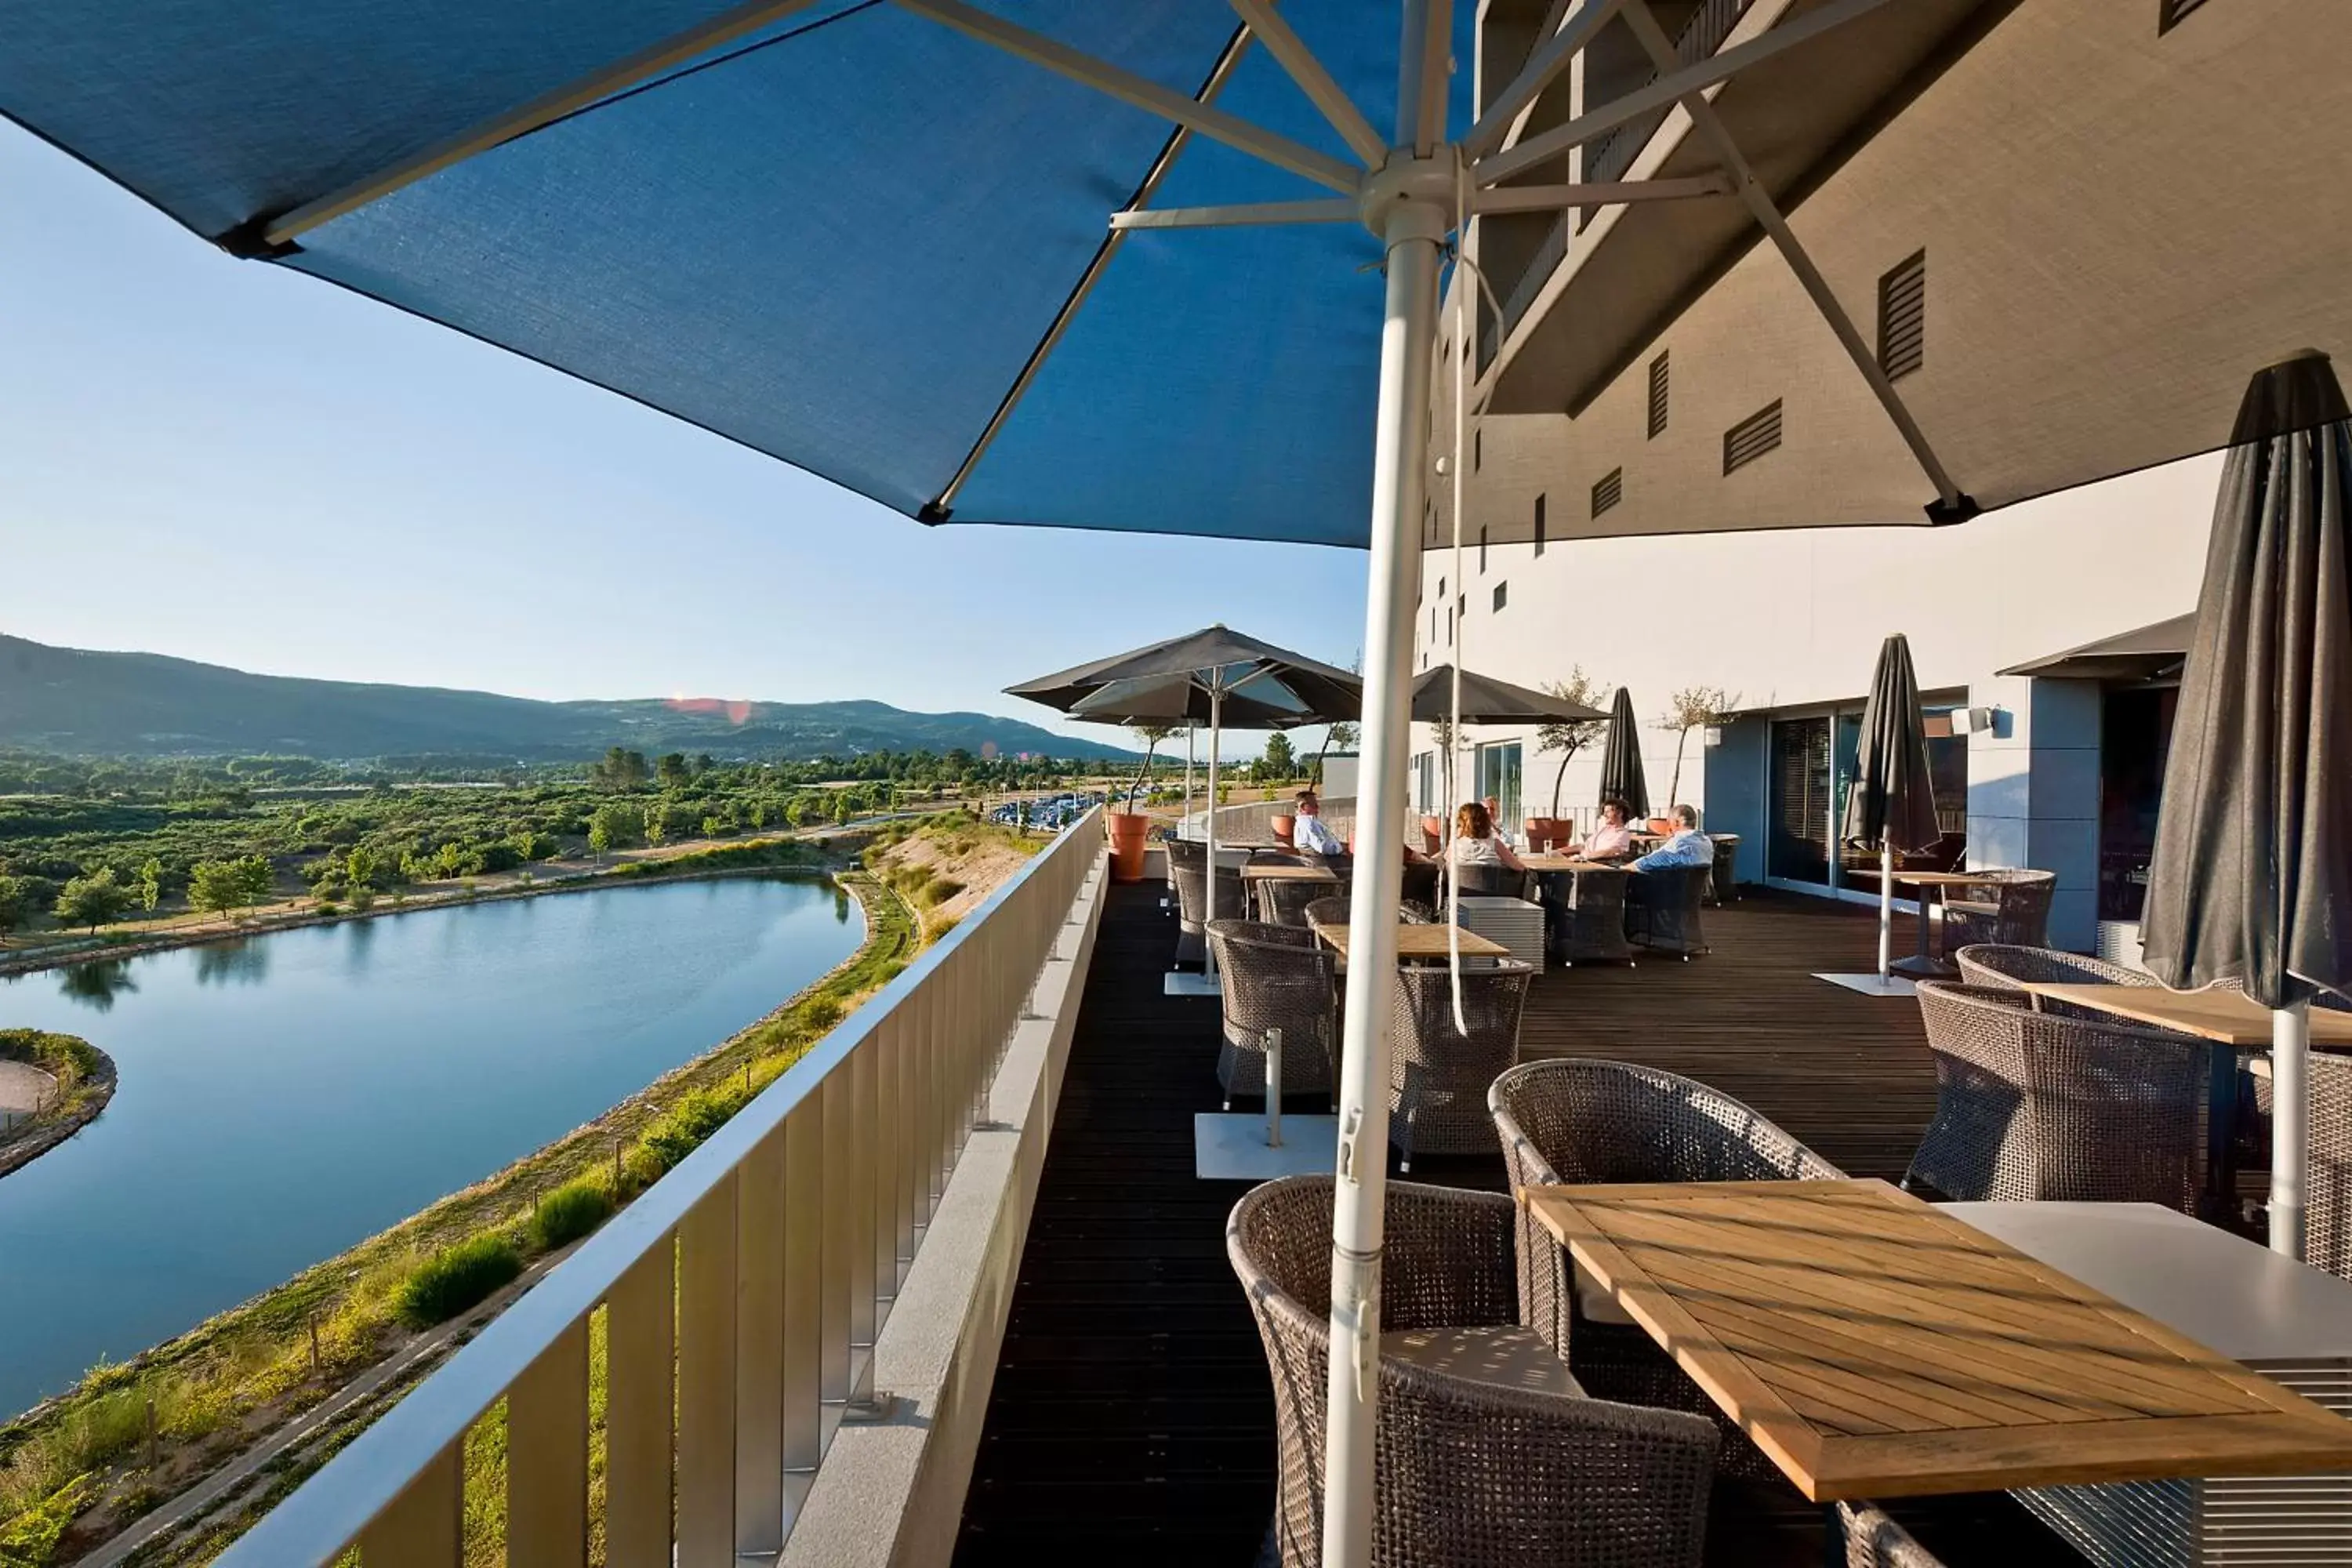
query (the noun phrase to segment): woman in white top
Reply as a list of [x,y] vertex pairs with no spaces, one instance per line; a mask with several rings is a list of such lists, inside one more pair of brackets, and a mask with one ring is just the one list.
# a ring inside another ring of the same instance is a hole
[[1498,865],[1512,871],[1525,871],[1525,865],[1509,847],[1495,833],[1492,816],[1484,804],[1473,802],[1463,804],[1457,814],[1454,836],[1447,848],[1449,863],[1457,867]]

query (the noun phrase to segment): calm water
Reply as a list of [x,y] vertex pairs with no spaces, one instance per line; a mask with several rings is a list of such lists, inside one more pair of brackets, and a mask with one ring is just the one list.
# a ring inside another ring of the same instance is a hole
[[80,1033],[113,1055],[121,1084],[107,1112],[75,1139],[0,1182],[0,1417],[68,1384],[100,1357],[121,1360],[272,1285],[573,1128],[751,1021],[852,952],[863,933],[856,905],[827,884],[744,879],[624,888],[401,914],[0,981],[0,1023]]

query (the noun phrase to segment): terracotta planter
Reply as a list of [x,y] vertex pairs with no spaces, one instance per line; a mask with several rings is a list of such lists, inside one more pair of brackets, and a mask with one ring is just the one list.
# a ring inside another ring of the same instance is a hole
[[1112,850],[1112,875],[1115,881],[1124,883],[1140,882],[1144,877],[1147,841],[1150,819],[1144,815],[1114,811],[1106,814],[1107,831]]
[[1433,853],[1442,843],[1446,834],[1447,824],[1445,818],[1433,815],[1424,815],[1421,820],[1423,836],[1430,852]]
[[1570,820],[1545,816],[1530,816],[1525,819],[1525,831],[1530,848],[1539,851],[1557,846],[1564,846],[1574,837]]
[[1284,846],[1292,846],[1296,819],[1295,815],[1274,815],[1268,819],[1274,838]]

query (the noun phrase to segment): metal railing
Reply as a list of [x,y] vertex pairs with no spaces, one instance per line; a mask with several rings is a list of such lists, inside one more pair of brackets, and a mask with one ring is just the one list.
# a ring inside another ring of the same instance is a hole
[[[1559,213],[1538,244],[1526,267],[1502,293],[1502,319],[1488,323],[1480,342],[1481,370],[1491,363],[1504,340],[1525,317],[1551,273],[1564,260],[1579,208]],[[1580,179],[1588,183],[1612,183],[1622,180],[1675,108],[1671,103],[1611,129],[1583,146]],[[1692,66],[1720,50],[1754,0],[1705,0],[1675,38],[1675,52],[1678,66]],[[1659,79],[1654,69],[1624,90],[1635,92]]]
[[466,1434],[500,1399],[507,1401],[506,1560],[514,1563],[585,1563],[590,1528],[592,1319],[602,1311],[605,1364],[603,1523],[607,1563],[699,1567],[780,1551],[840,1422],[873,1403],[872,1352],[1028,1000],[1105,846],[1098,809],[1078,820],[965,919],[257,1524],[219,1561],[234,1568],[331,1563],[356,1542],[365,1568],[457,1568],[463,1552]]

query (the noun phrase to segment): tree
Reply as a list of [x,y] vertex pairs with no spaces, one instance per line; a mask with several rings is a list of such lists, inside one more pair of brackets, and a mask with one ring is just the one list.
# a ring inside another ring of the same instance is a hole
[[159,858],[151,858],[142,866],[137,889],[139,902],[143,911],[152,915],[158,906],[162,898],[163,869]]
[[655,775],[659,786],[665,790],[674,790],[683,787],[692,778],[692,772],[685,755],[680,752],[669,752],[659,757],[655,763]]
[[600,858],[610,849],[626,847],[636,842],[645,828],[640,814],[625,805],[612,803],[600,807],[591,817],[589,831],[590,848]]
[[29,916],[31,908],[23,881],[13,876],[0,875],[0,938],[5,938],[9,932],[21,927]]
[[646,840],[649,845],[657,847],[663,844],[668,837],[665,812],[659,808],[646,814],[643,830]]
[[236,863],[230,861],[201,861],[192,867],[188,896],[191,907],[200,911],[226,916],[245,906],[245,889]]
[[1137,793],[1148,781],[1158,746],[1173,736],[1182,727],[1174,723],[1147,722],[1131,726],[1133,732],[1147,742],[1147,749],[1141,764],[1129,792],[1128,802],[1129,812],[1133,810]]
[[836,792],[832,821],[837,826],[846,826],[852,818],[852,801],[848,791]]
[[599,787],[612,792],[628,792],[645,788],[651,776],[651,771],[643,753],[616,745],[608,749],[604,759],[591,768],[592,782]]
[[363,846],[354,846],[346,853],[344,867],[345,879],[354,892],[373,888],[383,868],[382,856]]
[[1668,793],[1668,805],[1679,804],[1679,780],[1688,732],[1693,729],[1712,727],[1724,721],[1740,700],[1738,695],[1718,687],[1696,686],[1672,693],[1669,711],[1662,717],[1661,726],[1676,730],[1678,736],[1675,767]]
[[242,896],[243,907],[249,907],[268,901],[274,891],[274,870],[268,858],[258,854],[243,858],[233,863],[237,888]]
[[131,891],[119,882],[111,868],[70,879],[58,895],[53,910],[60,924],[70,927],[86,926],[94,933],[100,926],[118,921],[131,903]]
[[599,812],[591,819],[587,836],[588,845],[598,864],[612,847],[611,825],[604,813]]
[[1260,762],[1263,772],[1262,782],[1272,783],[1281,782],[1296,776],[1297,758],[1292,742],[1286,733],[1277,731],[1271,734],[1265,742]]
[[[1557,819],[1559,814],[1559,797],[1566,768],[1579,751],[1604,737],[1608,722],[1605,718],[1544,724],[1537,731],[1538,750],[1560,752],[1562,759],[1556,772],[1550,815]],[[1544,689],[1549,694],[1563,700],[1597,710],[1602,706],[1601,698],[1607,687],[1578,666],[1572,668],[1567,679],[1547,683]]]

